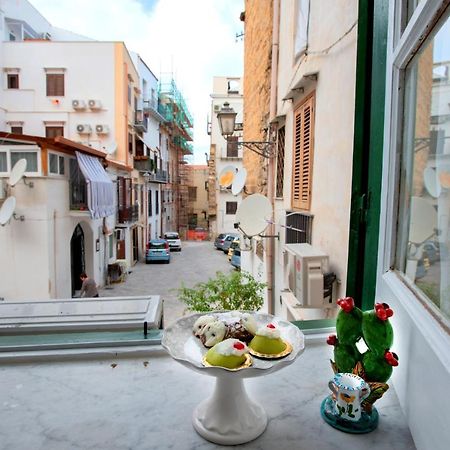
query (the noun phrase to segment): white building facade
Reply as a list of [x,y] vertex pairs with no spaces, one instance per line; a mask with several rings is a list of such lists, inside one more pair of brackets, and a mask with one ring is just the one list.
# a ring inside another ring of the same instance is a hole
[[[210,233],[212,237],[221,233],[232,232],[236,232],[234,226],[237,208],[242,200],[242,192],[235,196],[231,192],[230,187],[221,187],[219,183],[220,175],[227,171],[233,171],[237,172],[243,168],[242,159],[242,147],[238,146],[233,143],[227,143],[226,139],[221,135],[217,114],[226,101],[237,113],[236,122],[242,132],[243,110],[243,96],[241,79],[233,77],[213,77],[213,88],[211,106],[210,141],[213,150],[215,163],[216,183],[216,200],[217,206],[215,218],[210,215]],[[243,135],[238,131],[235,136]]]

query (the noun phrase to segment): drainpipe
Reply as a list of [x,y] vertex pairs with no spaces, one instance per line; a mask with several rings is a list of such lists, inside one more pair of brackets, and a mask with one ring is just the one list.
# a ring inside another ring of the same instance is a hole
[[[279,16],[280,0],[273,0],[273,19],[272,42],[271,74],[270,93],[269,118],[269,133],[272,133],[272,121],[275,119],[277,111],[277,92],[278,70],[279,33]],[[268,266],[267,273],[268,295],[268,309],[270,314],[274,314],[275,310],[275,299],[274,280],[275,258],[274,251],[275,245],[274,238],[268,238],[267,255]],[[268,165],[268,191],[269,199],[272,205],[272,209],[275,214],[275,194],[274,190],[275,184],[275,157],[270,157]],[[269,228],[269,235],[275,235],[275,228],[272,223]]]
[[53,290],[54,294],[54,298],[57,298],[57,261],[56,261],[58,253],[57,242],[57,237],[56,216],[57,214],[56,209],[53,212],[53,245],[54,255],[53,259],[54,269],[54,285]]

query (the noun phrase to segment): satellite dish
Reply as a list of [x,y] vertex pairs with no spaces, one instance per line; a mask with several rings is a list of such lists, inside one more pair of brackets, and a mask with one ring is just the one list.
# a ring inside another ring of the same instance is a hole
[[412,197],[411,202],[411,211],[409,233],[409,241],[415,244],[421,244],[434,235],[437,227],[437,212],[431,203],[422,197]]
[[222,188],[229,188],[232,184],[235,178],[236,172],[236,168],[233,166],[226,166],[220,173],[218,178],[219,186]]
[[426,189],[431,196],[435,198],[439,198],[441,191],[441,186],[438,179],[438,176],[435,169],[431,167],[427,167],[424,171],[424,184]]
[[269,224],[269,221],[273,213],[271,204],[267,197],[260,194],[254,194],[245,198],[238,207],[236,214],[236,220],[239,224],[239,228],[248,236],[256,236],[263,232]]
[[105,150],[105,151],[107,155],[110,155],[114,153],[117,149],[117,143],[115,141],[110,144],[102,148]]
[[16,185],[22,178],[26,170],[27,164],[26,158],[22,158],[17,161],[11,171],[11,173],[9,179],[9,185],[12,187]]
[[247,174],[247,172],[245,168],[243,168],[237,172],[231,187],[232,194],[236,196],[237,195],[241,192],[245,185]]
[[0,225],[3,226],[7,223],[8,223],[14,213],[14,212],[16,205],[16,201],[15,197],[12,196],[7,198],[0,209]]

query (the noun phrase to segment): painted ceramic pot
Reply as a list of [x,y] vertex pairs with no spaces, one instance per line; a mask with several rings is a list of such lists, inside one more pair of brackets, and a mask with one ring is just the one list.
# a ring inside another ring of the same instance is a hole
[[360,420],[361,416],[361,403],[370,393],[370,386],[360,377],[350,373],[337,373],[329,383],[329,387],[333,394],[335,413],[339,418],[355,422]]

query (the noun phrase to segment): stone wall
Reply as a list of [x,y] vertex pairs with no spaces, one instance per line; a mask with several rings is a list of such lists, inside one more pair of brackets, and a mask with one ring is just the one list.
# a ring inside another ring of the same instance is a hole
[[[244,80],[244,141],[263,141],[267,140],[270,94],[271,62],[273,0],[245,0],[245,25]],[[267,191],[267,160],[252,151],[244,149],[243,163],[248,172],[246,185],[248,193],[260,192],[266,195]]]

